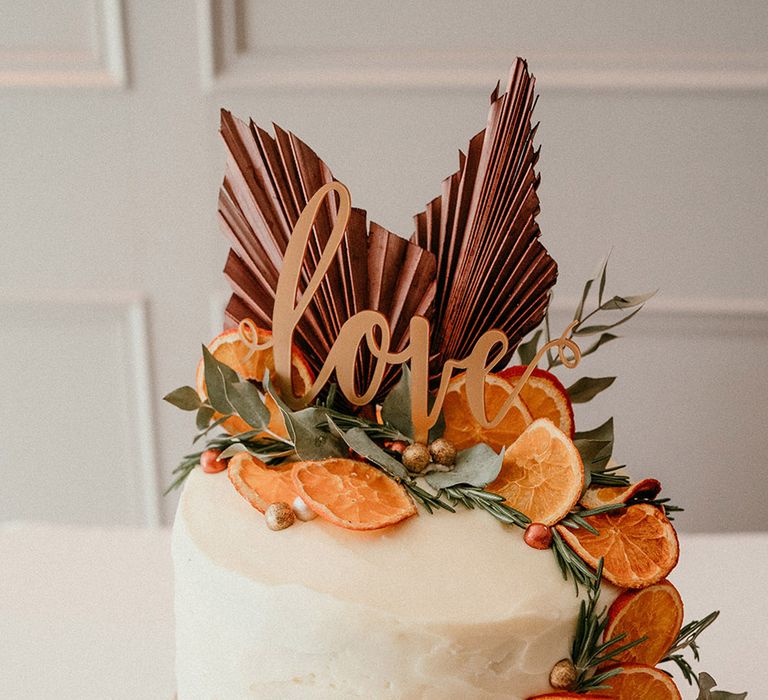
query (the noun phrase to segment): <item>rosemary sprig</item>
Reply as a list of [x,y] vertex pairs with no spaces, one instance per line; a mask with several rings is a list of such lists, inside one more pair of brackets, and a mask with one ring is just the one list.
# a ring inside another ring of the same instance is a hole
[[242,447],[242,451],[247,451],[260,459],[269,465],[281,461],[294,453],[293,445],[289,441],[276,437],[256,437],[259,431],[252,431],[235,435],[220,434],[208,440],[204,449],[184,456],[181,462],[172,472],[176,477],[164,492],[163,496],[180,487],[195,467],[199,465],[202,454],[209,449],[216,449],[224,452],[229,449],[238,446]]
[[585,519],[588,517],[593,516],[622,509],[627,506],[623,503],[609,504],[589,509],[573,510],[564,518],[559,523],[570,528],[583,528],[595,535],[599,534],[596,528]]
[[552,548],[558,565],[565,580],[572,579],[577,593],[580,585],[586,587],[590,587],[594,585],[596,578],[595,574],[572,549],[565,541],[556,529],[552,529]]
[[572,645],[571,658],[577,673],[574,691],[581,693],[605,688],[604,681],[622,672],[621,666],[596,674],[597,666],[614,660],[625,651],[645,641],[646,637],[622,643],[627,635],[621,634],[606,641],[601,641],[607,624],[607,607],[598,612],[603,565],[601,558],[588,591],[587,600],[581,601],[576,634]]
[[691,685],[695,682],[698,686],[698,678],[689,662],[681,652],[690,649],[695,661],[700,661],[699,653],[698,638],[702,632],[712,624],[719,615],[719,611],[714,611],[700,620],[695,620],[683,626],[674,642],[661,662],[671,662],[677,665],[686,681]]
[[334,424],[344,431],[350,430],[354,428],[361,428],[372,440],[395,441],[400,441],[411,442],[411,439],[389,424],[385,423],[377,423],[366,419],[358,415],[352,415],[329,408],[323,408],[326,415],[331,418]]
[[419,503],[431,514],[438,509],[443,509],[451,512],[455,512],[453,506],[441,499],[441,494],[433,494],[422,488],[414,480],[403,480],[401,483],[414,499]]
[[625,468],[627,465],[615,465],[617,466],[607,467],[599,471],[592,471],[590,485],[601,487],[610,487],[627,486],[631,483],[629,477],[625,474],[614,473]]
[[685,508],[674,505],[670,503],[671,498],[649,498],[641,496],[635,496],[627,501],[627,505],[642,504],[649,504],[660,508],[670,521],[674,521],[674,517],[669,514],[679,512],[684,512]]
[[516,526],[524,529],[532,522],[526,515],[506,504],[503,496],[478,487],[461,484],[445,488],[440,491],[438,495],[445,495],[452,500],[455,505],[459,503],[468,509],[478,508],[485,511],[503,523]]

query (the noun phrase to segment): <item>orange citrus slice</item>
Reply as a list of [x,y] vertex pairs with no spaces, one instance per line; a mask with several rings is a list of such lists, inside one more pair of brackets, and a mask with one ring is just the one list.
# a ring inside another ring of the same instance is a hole
[[263,513],[272,502],[284,502],[291,504],[297,495],[291,476],[293,464],[289,463],[274,467],[269,467],[263,462],[252,455],[243,452],[237,454],[231,458],[227,469],[228,477],[239,494],[252,506]]
[[344,458],[299,462],[292,465],[292,477],[295,488],[302,499],[317,515],[334,524],[351,530],[374,530],[392,525],[416,514],[415,505],[401,485],[377,469],[363,462]]
[[[233,369],[244,380],[263,381],[265,370],[269,370],[270,374],[274,374],[274,360],[271,348],[255,352],[249,355],[251,349],[242,341],[237,327],[222,333],[215,337],[208,346],[209,351],[219,361]],[[294,348],[292,355],[292,377],[294,393],[301,396],[311,385],[313,380],[311,371],[302,353]],[[270,413],[269,430],[283,437],[287,437],[284,419],[280,410],[268,393],[265,397],[265,403]],[[252,428],[236,414],[224,421],[220,426],[231,434],[252,431]],[[204,364],[202,360],[198,364],[196,375],[196,386],[198,393],[204,401],[207,397],[204,374]],[[256,328],[256,342],[263,343],[271,337],[271,331]],[[222,417],[220,413],[215,413],[212,419],[217,420]]]
[[[548,418],[563,432],[570,437],[574,438],[575,430],[574,415],[572,405],[566,389],[554,375],[545,370],[535,368],[523,387],[519,395],[523,402],[534,419],[543,418]],[[527,369],[527,366],[511,366],[498,374],[514,386]]]
[[681,628],[683,620],[683,602],[676,588],[666,579],[644,589],[623,591],[613,603],[609,609],[607,625],[604,634],[604,639],[609,640],[624,633],[622,644],[646,636],[647,640],[614,657],[617,663],[635,663],[654,666],[660,662],[674,642]]
[[676,533],[672,525],[660,509],[649,504],[636,504],[621,510],[584,518],[598,531],[596,535],[583,528],[572,529],[558,524],[557,530],[578,556],[590,566],[596,569],[600,557],[604,559],[603,573],[606,579],[622,588],[645,588],[665,578],[678,562],[679,546]]
[[610,697],[620,700],[681,700],[681,696],[672,678],[662,671],[647,665],[633,664],[622,664],[622,672],[604,681],[603,684],[610,687]]
[[653,499],[661,492],[661,483],[655,479],[648,478],[630,485],[615,487],[589,487],[579,502],[585,508],[590,509],[610,504],[625,503],[637,496],[643,496]]
[[503,496],[510,505],[526,515],[534,522],[550,526],[560,521],[578,501],[584,485],[584,469],[580,455],[573,442],[548,419],[536,419],[505,452],[501,469],[497,479],[487,486],[488,490]]
[[565,700],[569,699],[578,700],[610,700],[610,696],[606,695],[589,693],[587,694],[583,694],[568,692],[556,692],[552,693],[547,693],[530,697],[526,700]]
[[[465,375],[461,374],[451,380],[443,406],[443,414],[446,425],[443,437],[455,445],[457,450],[462,450],[484,442],[497,451],[512,444],[532,421],[530,413],[518,396],[499,426],[489,429],[480,426],[473,416],[468,404],[465,385]],[[497,375],[490,374],[486,377],[485,398],[486,415],[491,419],[496,415],[513,390],[513,385]]]

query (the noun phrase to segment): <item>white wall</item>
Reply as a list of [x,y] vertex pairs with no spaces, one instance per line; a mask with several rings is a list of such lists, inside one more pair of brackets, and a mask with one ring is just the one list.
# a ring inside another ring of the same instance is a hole
[[456,153],[484,123],[488,93],[517,54],[526,56],[538,78],[544,241],[561,265],[556,306],[562,310],[605,252],[613,246],[613,278],[618,292],[660,287],[663,291],[619,341],[583,366],[590,374],[620,373],[617,385],[580,416],[583,428],[614,414],[618,432],[617,455],[639,474],[659,476],[672,497],[689,508],[677,521],[686,530],[766,529],[765,441],[768,406],[768,235],[768,32],[768,6],[762,2],[458,2],[333,2],[326,0],[155,2],[108,0],[0,3],[0,387],[0,518],[139,524],[169,518],[175,501],[157,496],[191,436],[190,418],[160,403],[167,389],[191,381],[201,342],[211,335],[211,311],[226,297],[222,268],[227,246],[215,223],[216,195],[224,165],[217,134],[219,106],[291,129],[316,148],[375,220],[408,235],[411,215],[439,191],[440,180],[455,168]]

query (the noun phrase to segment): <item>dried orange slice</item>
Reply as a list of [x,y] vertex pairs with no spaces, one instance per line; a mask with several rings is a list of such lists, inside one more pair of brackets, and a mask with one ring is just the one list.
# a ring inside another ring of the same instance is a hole
[[[567,391],[560,381],[552,374],[545,370],[535,368],[523,387],[519,395],[533,418],[548,418],[565,434],[573,439],[575,432],[575,426],[573,408]],[[521,365],[509,367],[498,374],[515,386],[528,367]]]
[[549,420],[544,418],[534,421],[505,452],[501,469],[497,479],[487,486],[488,490],[503,496],[509,504],[529,517],[534,522],[550,526],[560,521],[578,501],[584,485],[584,469],[580,455],[572,441]]
[[665,655],[676,639],[683,623],[683,602],[676,588],[666,579],[644,589],[624,591],[612,604],[608,613],[608,620],[604,635],[606,641],[624,633],[622,644],[646,636],[646,640],[615,657],[617,663],[634,663],[655,666]]
[[587,694],[583,694],[568,692],[553,692],[530,697],[526,700],[565,700],[569,699],[580,700],[610,700],[610,696],[606,695],[589,693]]
[[[264,378],[265,370],[274,373],[274,360],[271,348],[253,353],[249,356],[250,348],[242,341],[237,327],[222,333],[215,337],[208,346],[209,351],[219,361],[233,369],[241,378],[261,382]],[[311,370],[303,355],[297,348],[292,351],[292,376],[294,391],[297,395],[303,394],[311,385],[313,380]],[[272,398],[266,394],[265,403],[270,413],[269,429],[280,436],[287,437],[284,419],[280,410]],[[220,426],[231,434],[235,434],[252,430],[240,417],[235,415],[224,421]],[[204,374],[204,365],[202,359],[198,365],[196,375],[196,386],[198,393],[204,401],[207,397]],[[265,343],[271,336],[271,331],[256,328],[256,339],[258,343]],[[214,420],[221,418],[221,414],[215,413]]]
[[649,504],[636,504],[621,510],[584,518],[598,531],[596,535],[583,528],[571,529],[561,525],[557,525],[557,531],[576,553],[591,567],[596,568],[600,558],[604,558],[603,574],[607,580],[622,588],[645,588],[665,578],[678,562],[679,546],[676,533],[672,525],[660,509]]
[[363,462],[344,458],[319,461],[308,461],[295,463],[292,468],[293,483],[302,500],[319,516],[336,525],[353,530],[374,530],[392,525],[416,514],[416,507],[402,486],[379,470]]
[[637,496],[654,498],[661,492],[661,484],[658,480],[648,478],[630,485],[615,487],[589,487],[579,502],[585,508],[590,509],[610,504],[625,503]]
[[[455,445],[459,451],[484,442],[497,451],[510,445],[520,436],[533,419],[519,396],[498,426],[488,429],[478,424],[471,412],[467,399],[464,374],[451,379],[443,406],[443,414],[446,425],[444,437]],[[500,409],[513,390],[513,384],[495,374],[489,374],[486,379],[485,396],[486,415],[491,418],[497,415]]]
[[282,501],[291,504],[297,495],[291,476],[292,464],[286,464],[274,467],[269,467],[263,462],[249,453],[238,453],[230,459],[227,471],[230,480],[237,491],[250,505],[263,513],[271,503]]
[[672,678],[662,671],[647,665],[633,664],[621,664],[622,672],[604,681],[603,684],[610,687],[610,697],[620,700],[681,700],[681,696]]

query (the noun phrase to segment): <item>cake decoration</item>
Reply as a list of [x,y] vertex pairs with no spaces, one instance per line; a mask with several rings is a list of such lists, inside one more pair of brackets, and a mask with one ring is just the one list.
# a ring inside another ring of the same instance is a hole
[[[415,231],[410,242],[370,221],[321,159],[296,136],[275,126],[275,136],[222,110],[221,132],[229,155],[219,199],[219,223],[233,244],[223,270],[234,291],[226,310],[226,329],[203,348],[194,386],[179,387],[164,398],[177,407],[194,413],[203,449],[184,456],[169,490],[180,486],[197,466],[210,475],[226,470],[231,486],[280,539],[283,530],[321,527],[314,519],[352,532],[396,529],[412,517],[428,517],[436,511],[479,510],[500,522],[541,556],[553,556],[565,580],[571,580],[582,601],[569,655],[553,665],[548,675],[551,691],[534,697],[680,698],[668,669],[675,665],[688,683],[698,683],[701,698],[736,699],[746,696],[715,690],[711,676],[695,673],[686,652],[698,662],[698,637],[718,614],[683,625],[683,601],[667,578],[680,557],[672,515],[680,509],[661,496],[661,483],[649,477],[632,483],[623,466],[613,463],[614,420],[590,430],[578,430],[573,405],[587,402],[612,386],[616,377],[581,377],[566,387],[552,371],[568,370],[618,336],[612,331],[636,315],[653,294],[607,296],[607,259],[585,286],[571,323],[558,337],[551,334],[548,306],[559,269],[539,239],[534,109],[535,83],[524,60],[517,59],[504,92],[492,91],[487,127],[472,138],[456,172],[444,180],[441,194],[414,217]],[[622,590],[610,607],[599,603],[605,580]]]

